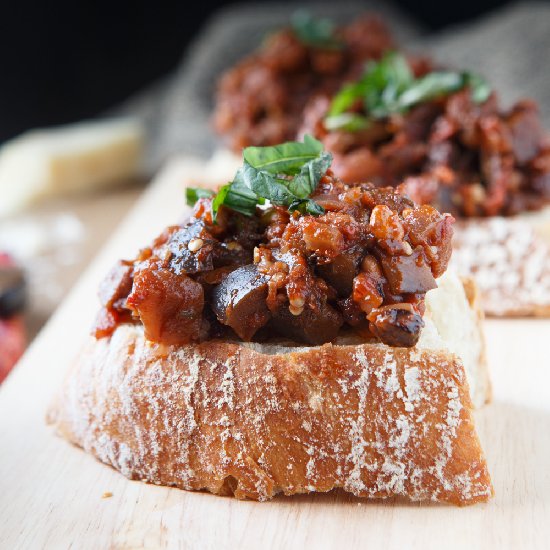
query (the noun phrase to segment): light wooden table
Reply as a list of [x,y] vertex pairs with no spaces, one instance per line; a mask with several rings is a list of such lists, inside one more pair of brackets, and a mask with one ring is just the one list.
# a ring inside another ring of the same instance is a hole
[[7,250],[19,258],[21,265],[26,271],[28,296],[25,317],[29,341],[33,339],[93,258],[115,230],[123,217],[129,210],[143,191],[143,182],[135,181],[122,186],[78,195],[54,198],[33,206],[16,215],[0,220],[0,252],[7,243]]
[[[278,499],[260,504],[132,482],[57,437],[44,423],[44,413],[70,362],[77,353],[97,308],[95,287],[114,259],[130,255],[167,224],[181,219],[184,182],[200,179],[201,165],[189,160],[175,164],[150,188],[35,341],[17,369],[0,390],[0,549],[202,548],[300,548],[453,549],[550,548],[550,321],[493,321],[486,323],[495,402],[476,414],[480,436],[485,447],[497,497],[489,504],[460,509],[448,506],[412,504],[401,501],[363,501],[340,492]],[[101,498],[105,492],[112,492],[111,498]]]

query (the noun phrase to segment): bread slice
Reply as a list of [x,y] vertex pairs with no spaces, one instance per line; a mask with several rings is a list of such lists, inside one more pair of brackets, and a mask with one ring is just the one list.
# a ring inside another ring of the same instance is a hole
[[[448,313],[459,311],[460,296],[468,297],[463,287],[451,281],[439,286],[440,296],[430,302],[426,334],[415,348],[392,348],[378,343],[336,343],[315,347],[218,341],[182,346],[169,346],[149,343],[138,325],[120,325],[110,339],[89,340],[47,416],[60,434],[130,478],[158,484],[264,501],[279,493],[292,494],[341,488],[361,497],[405,496],[413,500],[431,500],[463,505],[486,501],[494,494],[487,466],[474,426],[468,380],[461,359],[444,346],[446,332],[434,310],[453,296],[456,303]],[[479,396],[487,397],[484,366],[480,363],[472,371]],[[461,320],[466,323],[478,323],[477,313],[472,313]]]
[[460,278],[452,271],[448,270],[438,281],[438,288],[428,292],[426,296],[426,310],[425,319],[426,325],[417,346],[425,349],[446,350],[458,356],[461,360],[465,369],[469,385],[471,398],[475,407],[479,408],[491,401],[492,391],[486,355],[483,321],[484,316],[477,287],[471,278]]
[[474,277],[480,289],[483,309],[487,315],[499,317],[514,317],[525,316],[550,317],[550,207],[539,212],[527,214],[512,218],[497,217],[480,220],[461,221],[454,226],[453,253],[451,265],[457,272],[465,276]]

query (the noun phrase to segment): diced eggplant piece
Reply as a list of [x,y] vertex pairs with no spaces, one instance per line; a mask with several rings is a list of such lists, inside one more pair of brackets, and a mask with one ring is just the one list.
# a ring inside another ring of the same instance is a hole
[[404,307],[404,305],[397,304],[393,306],[385,306],[373,311],[368,317],[370,323],[369,327],[372,333],[376,336],[384,343],[391,346],[400,347],[413,347],[418,341],[421,331],[424,326],[424,322],[421,316],[410,308]]
[[424,260],[421,249],[417,248],[410,256],[402,255],[392,256],[382,255],[379,259],[382,269],[393,294],[414,293],[424,293],[432,289],[437,287],[437,285],[430,267]]
[[211,300],[212,308],[220,322],[231,327],[239,337],[246,341],[250,341],[256,331],[267,323],[271,315],[266,304],[268,290],[266,277],[257,271],[257,267],[252,264],[235,269],[218,285],[213,290]]
[[[213,250],[215,242],[212,237],[206,230],[202,221],[196,220],[172,234],[167,245],[169,250],[172,254],[170,265],[171,270],[177,275],[185,273],[193,274],[214,269]],[[195,243],[200,243],[200,248],[195,248],[194,246],[188,247],[191,241]]]
[[329,283],[338,293],[339,297],[346,297],[350,295],[353,289],[353,278],[357,275],[361,258],[361,253],[350,253],[344,252],[336,257],[332,262],[317,267],[318,274]]
[[312,345],[320,345],[335,339],[343,323],[343,319],[341,314],[328,304],[324,304],[319,310],[315,311],[306,306],[303,312],[297,316],[291,314],[287,307],[282,306],[273,318],[272,323],[273,328],[280,334],[289,338],[295,341],[305,342]]
[[172,254],[170,265],[171,269],[177,274],[183,273],[192,274],[203,273],[220,267],[246,264],[252,260],[252,251],[243,247],[240,243],[233,241],[228,243],[216,241],[204,226],[204,222],[197,220],[178,230],[172,234],[168,243],[168,248]]
[[99,296],[101,304],[107,308],[116,307],[117,303],[125,299],[131,292],[133,280],[133,266],[123,261],[118,261],[101,283],[99,289]]
[[197,282],[183,274],[178,275],[167,269],[156,269],[152,267],[143,269],[135,274],[132,292],[127,300],[128,306],[139,314],[145,330],[145,335],[148,340],[170,344],[185,344],[199,339],[200,335],[204,297],[203,287]]
[[241,266],[252,262],[253,256],[252,249],[246,249],[236,241],[230,241],[229,243],[225,242],[217,243],[214,252],[214,268],[218,268],[230,266]]

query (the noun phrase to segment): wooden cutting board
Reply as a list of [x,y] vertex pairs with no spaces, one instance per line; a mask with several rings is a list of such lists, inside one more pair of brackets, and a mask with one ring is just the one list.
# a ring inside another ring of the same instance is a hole
[[357,499],[342,492],[275,499],[265,504],[153,486],[127,479],[54,435],[44,422],[45,410],[88,330],[97,307],[96,287],[105,272],[118,257],[131,257],[138,247],[149,242],[165,225],[180,220],[183,209],[183,188],[186,183],[202,180],[202,167],[198,160],[182,159],[169,166],[142,198],[29,349],[20,364],[0,390],[0,548],[152,549],[193,548],[317,548],[436,549],[549,548],[550,536],[550,320],[493,320],[486,323],[489,360],[494,383],[494,402],[476,414],[478,430],[485,448],[496,491],[496,498],[488,504],[464,508],[391,500],[383,502]]

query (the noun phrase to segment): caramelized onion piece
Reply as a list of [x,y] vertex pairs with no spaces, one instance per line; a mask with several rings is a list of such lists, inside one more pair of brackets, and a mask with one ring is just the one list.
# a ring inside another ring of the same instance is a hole
[[170,344],[185,344],[199,339],[200,335],[204,302],[204,294],[202,285],[183,274],[178,275],[167,269],[156,269],[152,267],[146,267],[135,274],[132,292],[127,301],[128,306],[138,314],[144,326],[145,335],[148,340]]

